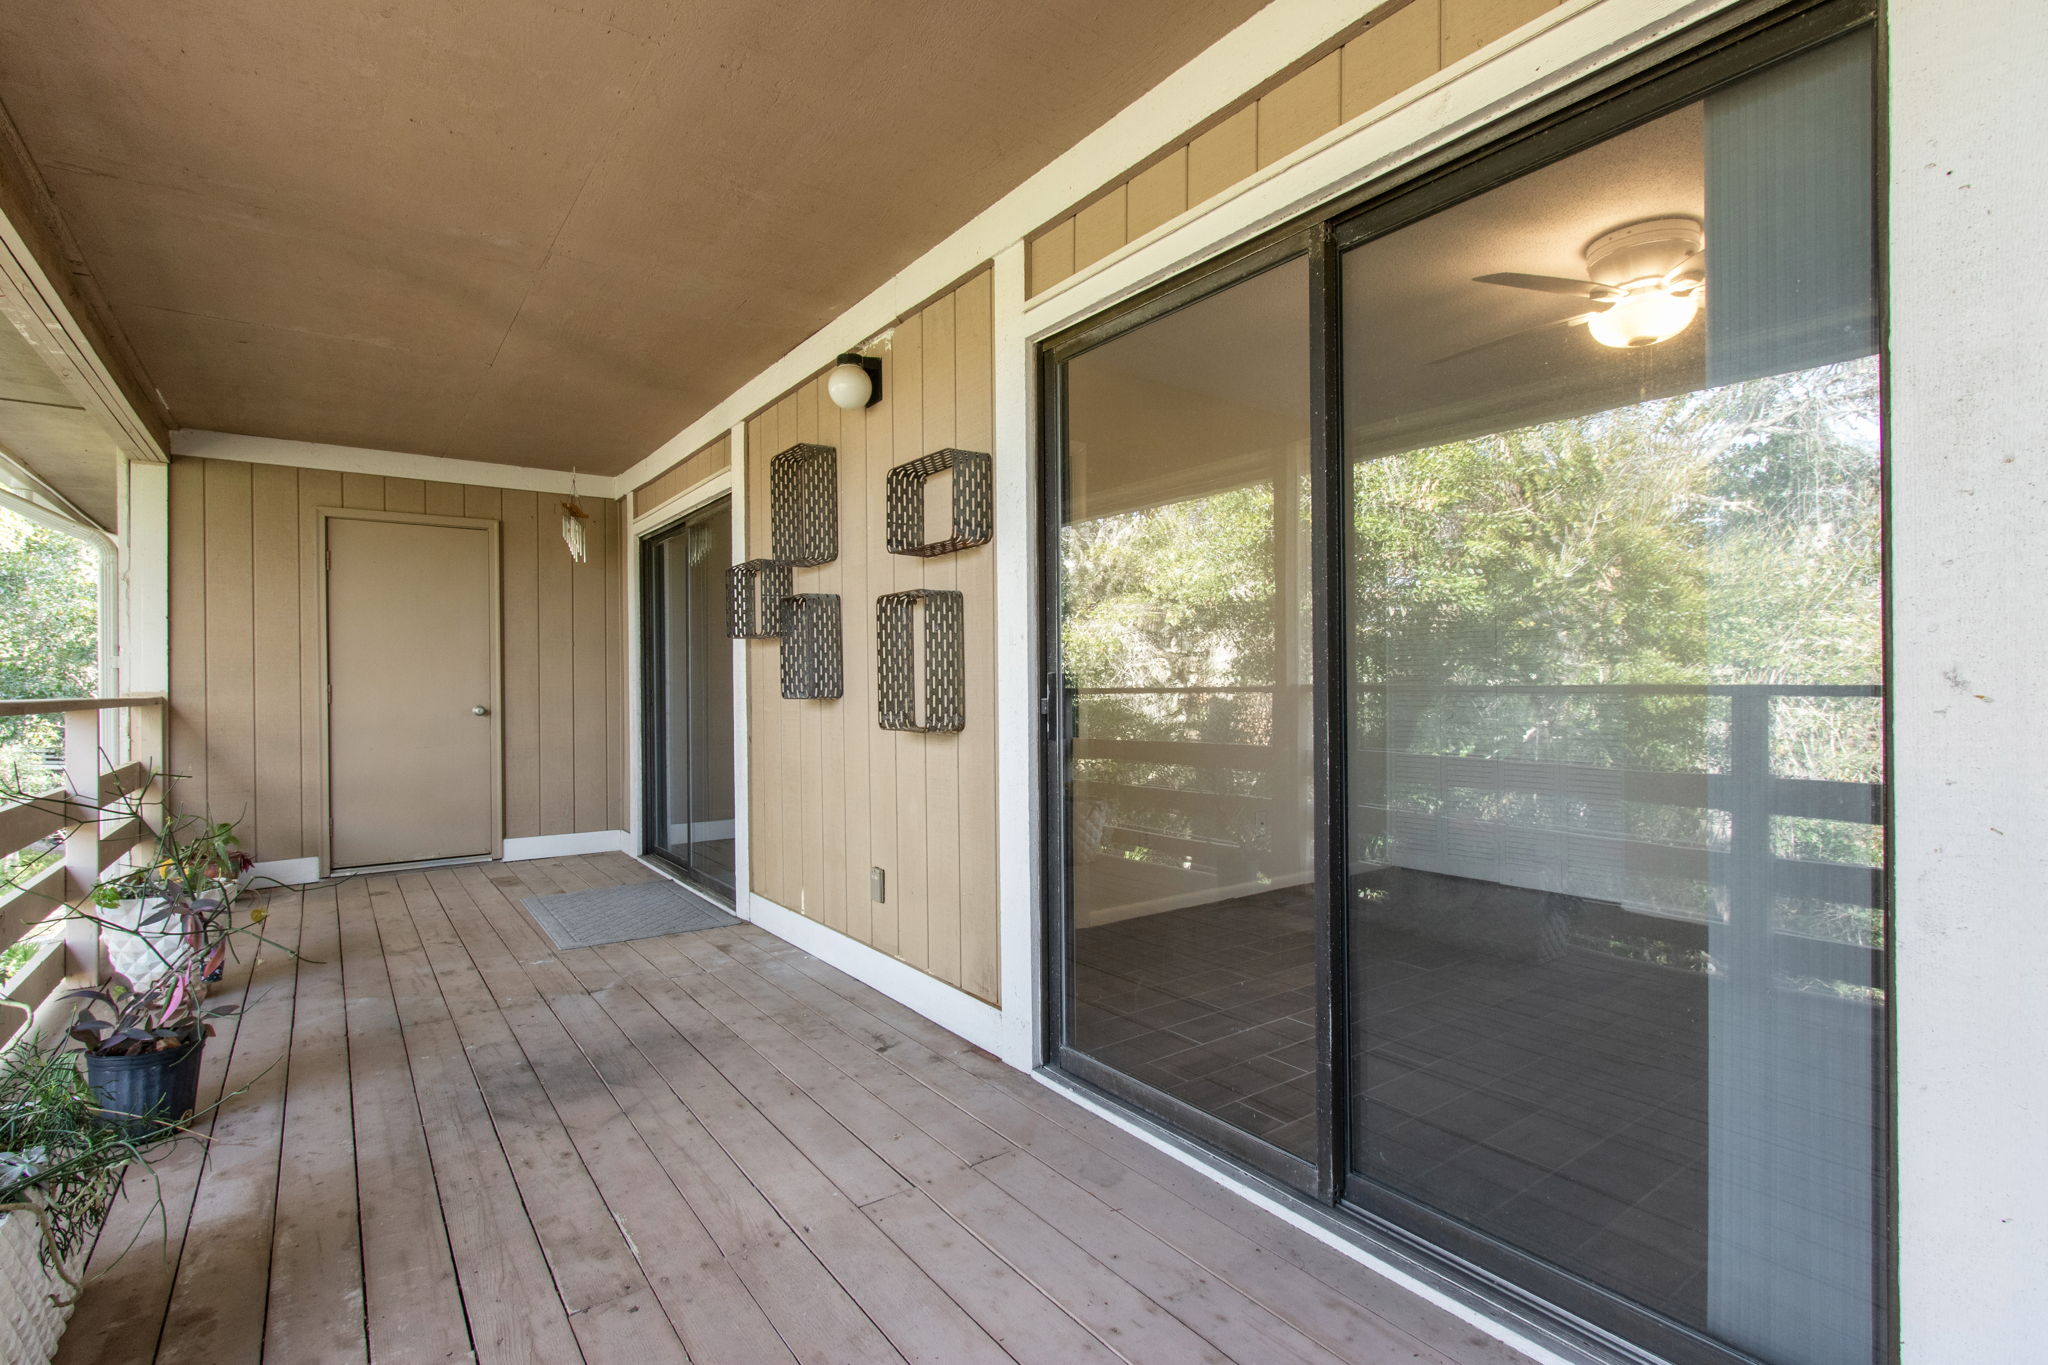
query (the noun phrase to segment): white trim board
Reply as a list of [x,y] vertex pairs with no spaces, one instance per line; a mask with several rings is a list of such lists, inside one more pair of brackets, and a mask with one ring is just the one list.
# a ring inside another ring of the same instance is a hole
[[518,861],[571,856],[605,852],[629,852],[632,846],[632,837],[627,830],[613,829],[503,839],[503,861]]
[[1002,1013],[994,1006],[946,984],[913,967],[756,894],[747,897],[744,918],[867,985],[991,1054],[1000,1052],[1003,1030]]
[[181,428],[172,433],[171,451],[174,455],[497,488],[567,494],[573,491],[594,498],[618,498],[620,481],[611,477],[573,474],[554,470],[357,447]]
[[249,871],[252,879],[269,879],[287,886],[300,886],[321,880],[319,860],[317,856],[255,862]]

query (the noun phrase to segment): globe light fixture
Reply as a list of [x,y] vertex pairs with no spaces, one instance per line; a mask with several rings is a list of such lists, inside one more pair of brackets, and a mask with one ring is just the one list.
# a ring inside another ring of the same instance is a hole
[[839,355],[837,364],[826,374],[826,391],[832,403],[841,410],[855,410],[873,405],[880,400],[882,363],[879,358],[864,356],[857,353]]

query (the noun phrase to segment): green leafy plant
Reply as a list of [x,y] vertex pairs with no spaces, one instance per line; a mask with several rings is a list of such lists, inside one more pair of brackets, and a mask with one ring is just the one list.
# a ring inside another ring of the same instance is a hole
[[128,1164],[144,1159],[145,1144],[100,1122],[97,1103],[80,1072],[76,1053],[22,1045],[10,1052],[0,1070],[0,1211],[33,1217],[42,1225],[44,1262],[76,1289],[64,1263],[94,1235]]

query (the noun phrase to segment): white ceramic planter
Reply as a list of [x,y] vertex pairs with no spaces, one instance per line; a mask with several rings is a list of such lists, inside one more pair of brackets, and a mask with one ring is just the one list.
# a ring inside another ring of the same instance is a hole
[[[15,1365],[43,1365],[52,1357],[73,1308],[73,1290],[45,1265],[40,1254],[43,1242],[40,1224],[33,1215],[17,1212],[0,1215],[0,1359]],[[65,1267],[77,1279],[86,1255],[86,1246],[79,1247]]]
[[100,918],[112,925],[120,925],[130,932],[102,931],[102,938],[112,969],[137,990],[146,990],[167,968],[167,962],[175,962],[184,949],[174,923],[167,921],[163,928],[140,931],[141,922],[148,915],[156,913],[162,902],[154,898],[121,900],[116,907],[98,912]]

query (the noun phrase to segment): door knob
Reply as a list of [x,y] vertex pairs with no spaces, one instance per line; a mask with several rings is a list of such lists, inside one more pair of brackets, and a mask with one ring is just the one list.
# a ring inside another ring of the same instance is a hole
[[482,705],[477,705],[472,707],[472,714],[478,716],[485,716],[489,714],[489,707]]

